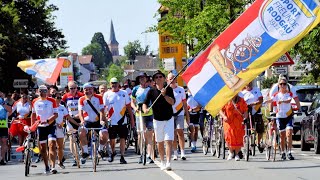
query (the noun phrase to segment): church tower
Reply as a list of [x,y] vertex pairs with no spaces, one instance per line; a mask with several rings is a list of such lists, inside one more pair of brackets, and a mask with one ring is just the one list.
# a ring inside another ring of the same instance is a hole
[[110,33],[110,37],[108,42],[108,46],[112,54],[112,56],[119,56],[119,49],[118,47],[119,43],[117,42],[114,30],[114,28],[112,20],[111,19]]

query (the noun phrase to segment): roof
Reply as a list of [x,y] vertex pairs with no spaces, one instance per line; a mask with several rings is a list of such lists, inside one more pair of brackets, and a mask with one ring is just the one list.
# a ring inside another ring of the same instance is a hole
[[80,64],[90,64],[92,59],[92,55],[81,55],[83,56],[78,56],[78,60]]
[[112,20],[111,21],[110,32],[110,36],[108,44],[116,45],[120,45],[119,44],[116,39],[115,34],[114,28]]
[[134,64],[134,69],[141,71],[155,71],[159,69],[159,63],[160,63],[158,59],[157,59],[152,56],[136,56],[136,60],[137,60]]

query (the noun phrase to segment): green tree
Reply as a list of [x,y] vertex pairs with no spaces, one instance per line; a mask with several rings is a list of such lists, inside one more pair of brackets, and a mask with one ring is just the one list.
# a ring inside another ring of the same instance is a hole
[[17,67],[17,63],[22,60],[29,59],[35,59],[48,57],[52,52],[58,49],[64,49],[66,42],[62,33],[62,32],[54,27],[54,16],[51,14],[59,9],[55,6],[48,3],[49,0],[2,0],[0,10],[0,64],[1,68],[0,75],[0,88],[5,91],[13,88],[12,85],[13,79],[26,78],[31,78]]
[[139,55],[147,55],[147,54],[149,51],[149,47],[148,45],[144,48],[143,49],[139,40],[136,40],[132,42],[128,42],[128,43],[124,48],[124,52],[128,59],[133,60],[135,60],[136,56]]
[[[210,39],[215,37],[219,35],[230,23],[232,23],[243,10],[245,1],[241,0],[230,0],[226,1],[214,0],[183,0],[185,1],[177,0],[157,0],[161,5],[167,8],[160,8],[159,14],[162,14],[163,16],[157,26],[152,28],[147,31],[159,31],[161,35],[167,33],[174,38],[170,41],[173,43],[179,43],[186,44],[189,48],[191,55],[197,51],[207,43]],[[169,12],[166,14],[164,13]]]
[[98,69],[105,67],[105,64],[103,51],[101,45],[97,43],[91,43],[82,49],[82,55],[93,55],[92,60]]
[[107,77],[107,82],[109,82],[111,78],[116,77],[120,82],[123,79],[124,75],[124,69],[119,66],[115,65],[116,64],[111,64],[108,69],[109,70],[105,70],[104,72],[104,76]]
[[276,76],[271,76],[273,77],[265,78],[261,83],[262,89],[269,88],[275,83],[277,83],[278,77]]
[[96,65],[100,67],[98,68],[103,68],[108,66],[109,64],[113,62],[112,54],[106,42],[102,33],[100,32],[96,32],[98,33],[95,33],[91,41],[92,45],[94,43],[98,43],[101,47],[102,52],[101,59],[96,59],[96,60],[98,64]]
[[[312,75],[313,78],[309,79],[314,81],[309,81],[309,83],[315,83],[318,78],[319,80],[320,76],[320,26],[318,26],[315,28],[306,36],[296,45],[293,47],[291,52],[293,56],[297,56],[298,55],[300,57],[299,62],[300,65],[299,68],[306,71],[307,73]],[[308,68],[307,64],[309,64]]]

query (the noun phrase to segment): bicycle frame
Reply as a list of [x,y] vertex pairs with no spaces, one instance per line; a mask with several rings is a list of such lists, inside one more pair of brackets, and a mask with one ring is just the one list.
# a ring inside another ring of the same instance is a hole
[[91,137],[90,141],[91,145],[91,154],[93,166],[93,172],[96,172],[96,166],[97,166],[99,162],[98,155],[98,148],[100,137],[99,139],[99,134],[94,131],[97,130],[102,130],[102,128],[85,128],[88,130],[88,134],[90,132]]

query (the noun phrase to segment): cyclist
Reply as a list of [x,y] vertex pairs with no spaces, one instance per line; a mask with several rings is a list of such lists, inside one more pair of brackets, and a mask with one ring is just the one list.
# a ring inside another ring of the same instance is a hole
[[[68,84],[68,86],[69,92],[63,95],[62,100],[66,106],[70,116],[77,122],[77,124],[73,123],[67,122],[67,130],[76,129],[77,131],[79,127],[80,126],[76,125],[81,123],[78,112],[78,102],[81,96],[82,97],[84,94],[80,92],[79,92],[77,88],[78,88],[77,84],[73,81],[69,81]],[[71,142],[73,142],[72,136],[70,136],[70,147],[70,151],[73,152],[72,148],[72,144]],[[75,159],[74,158],[72,166],[77,166],[77,163]]]
[[256,131],[258,135],[257,144],[258,142],[258,148],[261,154],[263,152],[262,141],[262,137],[264,130],[264,125],[261,110],[261,106],[263,101],[263,97],[261,93],[260,89],[256,88],[257,87],[252,87],[252,82],[250,82],[241,93],[243,96],[243,98],[246,102],[248,106],[248,110],[250,111],[251,117],[253,122],[256,122]]
[[103,129],[97,132],[99,132],[100,142],[99,146],[98,151],[100,155],[104,160],[105,156],[105,152],[103,150],[105,145],[106,145],[108,138],[108,131],[105,125],[106,125],[106,119],[104,113],[104,109],[102,97],[96,94],[94,94],[94,89],[93,85],[89,83],[85,83],[83,86],[84,91],[85,95],[81,97],[80,98],[78,103],[79,117],[81,121],[82,126],[83,126],[80,130],[80,143],[82,147],[82,157],[81,162],[83,165],[86,161],[86,159],[89,155],[88,150],[88,145],[87,132],[86,128],[101,128]]
[[190,122],[189,126],[191,139],[191,152],[196,152],[196,144],[198,137],[199,124],[201,105],[197,102],[196,102],[189,89],[187,95],[188,96],[187,101],[188,108],[188,112],[190,117]]
[[[178,137],[179,144],[180,146],[181,158],[182,160],[186,160],[186,158],[184,150],[185,146],[184,133],[184,116],[185,112],[188,112],[186,100],[186,95],[185,91],[183,87],[177,85],[177,80],[175,79],[170,85],[170,86],[173,90],[175,99],[176,100],[174,105],[173,106],[175,130],[175,132],[173,144],[173,150],[174,154],[173,156],[173,160],[177,160],[178,158],[177,145],[177,135]],[[170,83],[176,75],[175,73],[170,72],[167,77],[167,82]],[[186,113],[186,121],[189,126],[190,121],[189,117],[189,113]]]
[[[137,78],[136,78],[140,85],[134,87],[132,92],[131,99],[131,106],[136,113],[136,126],[138,134],[138,143],[139,145],[141,140],[142,140],[140,136],[140,132],[145,132],[145,136],[146,144],[148,144],[148,153],[147,155],[148,163],[154,163],[153,159],[151,157],[152,152],[154,151],[153,148],[153,141],[152,139],[154,127],[153,129],[153,113],[151,109],[148,114],[141,112],[143,121],[144,123],[144,129],[140,129],[140,120],[139,111],[142,111],[142,105],[150,88],[147,83],[147,74],[141,72]],[[139,159],[139,164],[142,163],[142,154]],[[147,129],[147,131],[144,130]]]
[[[146,98],[143,104],[143,110],[145,113],[149,113],[148,105],[153,102],[152,110],[154,115],[153,126],[154,124],[155,137],[158,147],[161,163],[160,170],[172,170],[171,165],[171,158],[172,142],[174,139],[174,124],[172,104],[173,106],[175,102],[174,94],[171,86],[164,90],[165,76],[161,71],[157,71],[152,77],[156,84],[156,86],[148,91]],[[164,161],[164,151],[165,153],[164,145],[164,141],[166,144],[166,155],[167,161],[165,165]],[[159,98],[156,102],[157,96]]]
[[79,125],[76,121],[71,118],[68,111],[65,106],[64,107],[61,103],[62,96],[61,92],[56,92],[54,95],[56,101],[58,116],[56,120],[56,136],[57,140],[56,142],[58,153],[58,166],[59,164],[60,168],[65,169],[65,167],[63,164],[64,145],[64,136],[65,136],[63,128],[65,123],[64,118],[65,118],[71,123],[79,126]]
[[[58,116],[57,111],[57,107],[56,103],[54,99],[47,96],[48,90],[44,84],[39,87],[39,94],[40,94],[39,98],[34,99],[32,103],[32,107],[31,124],[34,124],[36,120],[40,120],[40,124],[38,127],[38,133],[40,148],[41,155],[43,158],[45,166],[45,173],[47,174],[51,171],[51,173],[56,174],[57,170],[55,169],[56,153],[56,135],[55,131],[56,129],[55,124],[55,120]],[[49,158],[51,166],[51,170],[50,169],[48,163],[48,154],[49,154]],[[48,140],[49,152],[47,153],[48,146],[47,148],[47,142]]]
[[[28,96],[26,92],[22,92],[21,95],[21,99],[15,102],[13,106],[12,107],[12,112],[17,112],[17,119],[23,124],[15,123],[11,124],[10,131],[11,136],[18,136],[19,144],[21,147],[27,135],[27,133],[23,131],[24,124],[29,126],[31,125],[31,121],[28,117],[31,111],[31,103],[28,99]],[[23,161],[23,157],[22,155],[22,159]],[[22,153],[23,155],[25,154],[23,153]]]
[[110,81],[111,90],[105,93],[103,99],[104,104],[108,111],[108,115],[110,125],[109,130],[110,138],[110,142],[112,154],[110,156],[108,160],[109,162],[113,162],[114,158],[116,154],[115,149],[116,139],[118,135],[120,138],[120,154],[121,152],[120,164],[127,164],[124,158],[125,148],[125,141],[128,134],[128,130],[127,126],[128,122],[125,112],[127,111],[129,115],[132,128],[134,128],[134,120],[131,106],[129,97],[126,91],[119,89],[119,82],[117,78],[113,77]]
[[6,105],[4,100],[1,96],[0,98],[0,145],[1,149],[0,153],[0,165],[6,165],[5,161],[4,160],[5,154],[7,151],[8,145],[7,147],[8,131],[8,115],[11,114],[12,111],[10,106]]
[[284,76],[278,80],[279,92],[274,93],[271,99],[277,103],[277,108],[276,115],[278,128],[280,132],[280,136],[281,154],[282,154],[281,159],[284,160],[286,159],[285,146],[285,138],[287,138],[287,145],[288,149],[287,151],[289,160],[294,160],[294,158],[291,151],[292,143],[293,121],[293,111],[291,105],[291,101],[293,97],[293,93],[288,90],[287,87],[288,85],[287,80]]

